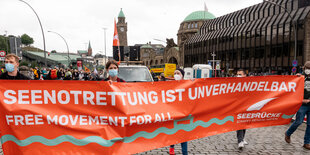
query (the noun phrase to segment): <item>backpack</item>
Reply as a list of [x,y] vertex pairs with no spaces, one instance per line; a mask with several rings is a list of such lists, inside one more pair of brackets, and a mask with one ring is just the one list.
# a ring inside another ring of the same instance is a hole
[[57,77],[57,71],[58,70],[54,69],[52,70],[51,71],[51,79],[56,79]]

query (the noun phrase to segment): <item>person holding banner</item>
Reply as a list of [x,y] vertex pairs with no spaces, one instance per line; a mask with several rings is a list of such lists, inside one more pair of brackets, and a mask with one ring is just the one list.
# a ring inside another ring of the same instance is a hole
[[109,81],[110,83],[115,82],[125,82],[124,80],[118,77],[118,64],[115,60],[111,60],[107,62],[106,65],[106,69],[109,74],[109,77],[103,80],[105,81]]
[[2,74],[1,73],[0,79],[17,80],[30,80],[30,78],[20,73],[17,68],[18,68],[19,64],[19,57],[13,54],[7,54],[5,58],[5,64],[6,72]]
[[[177,68],[174,72],[174,79],[177,80],[183,80],[184,76],[185,73],[183,69],[178,68],[178,70]],[[187,147],[187,142],[183,142],[182,144],[181,142],[182,153],[183,155],[187,155],[188,154]],[[174,145],[170,145],[169,155],[170,153],[170,155],[174,155],[175,153],[174,149]]]
[[[241,150],[245,147],[243,146],[248,144],[244,139],[246,131],[246,129],[242,129],[244,130],[237,130],[238,147],[238,149],[239,149]],[[245,77],[247,76],[244,70],[243,69],[239,69],[237,72],[237,77]]]
[[307,125],[304,138],[304,143],[303,147],[306,149],[310,150],[310,61],[307,61],[304,66],[305,79],[304,86],[304,98],[302,102],[302,105],[298,111],[296,115],[296,119],[285,133],[285,140],[287,143],[291,143],[291,136],[300,125],[302,124],[305,117],[306,115],[307,117]]

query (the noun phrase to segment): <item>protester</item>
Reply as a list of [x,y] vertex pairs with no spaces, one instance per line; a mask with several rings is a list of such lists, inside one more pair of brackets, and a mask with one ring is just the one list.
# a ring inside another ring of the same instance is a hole
[[100,78],[97,80],[101,80],[104,79],[104,74],[102,70],[99,72],[98,78]]
[[72,73],[70,69],[67,69],[65,73],[64,81],[65,80],[72,80]]
[[79,74],[79,80],[82,81],[84,80],[84,71],[82,69]]
[[59,80],[63,80],[65,76],[65,72],[64,72],[63,68],[60,68],[57,72],[57,79]]
[[287,143],[291,143],[291,136],[300,125],[302,124],[305,117],[306,115],[307,119],[307,125],[304,138],[304,143],[303,147],[306,149],[310,150],[310,61],[307,61],[304,66],[304,74],[305,78],[304,89],[304,98],[302,102],[302,104],[296,115],[296,119],[285,133],[285,140]]
[[160,76],[160,81],[166,81],[166,79],[164,73],[161,73]]
[[54,69],[51,70],[49,74],[50,79],[53,80],[57,79],[58,75],[57,74],[57,69],[55,66]]
[[106,69],[109,74],[108,78],[104,79],[104,81],[109,81],[110,83],[115,82],[125,82],[124,80],[118,77],[118,65],[116,61],[115,60],[111,60],[107,62],[106,65]]
[[[180,69],[176,69],[174,73],[174,79],[177,80],[183,80],[184,76],[184,72],[185,74],[184,70],[179,68]],[[183,142],[182,144],[181,142],[182,153],[183,155],[187,155],[188,154],[187,147],[187,142]],[[175,153],[174,145],[171,145],[170,148],[169,153],[170,155],[174,155]]]
[[38,67],[36,67],[33,69],[34,77],[35,80],[39,80],[41,75],[40,73],[40,69],[39,71]]
[[75,69],[72,76],[73,80],[79,80],[79,72]]
[[2,75],[1,73],[0,79],[4,79],[17,80],[30,80],[30,78],[22,74],[18,71],[19,61],[19,57],[13,54],[7,54],[5,58],[5,65],[6,73],[5,71]]
[[[246,129],[242,129],[244,130],[237,130],[238,147],[238,149],[239,149],[241,150],[245,147],[243,146],[248,144],[244,139],[246,131]],[[237,77],[245,77],[247,76],[244,70],[243,69],[239,69],[237,72]]]
[[47,80],[48,72],[46,68],[43,68],[42,72],[43,76],[43,79],[46,80]]
[[31,73],[28,67],[26,66],[20,66],[19,68],[19,72],[25,76],[29,78],[31,77]]

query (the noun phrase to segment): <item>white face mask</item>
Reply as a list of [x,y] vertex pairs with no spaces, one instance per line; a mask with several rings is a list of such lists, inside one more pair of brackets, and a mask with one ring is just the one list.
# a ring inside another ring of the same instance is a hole
[[308,75],[310,74],[310,69],[305,69],[305,74]]
[[181,76],[176,74],[175,76],[174,74],[174,79],[177,80],[181,80],[183,78]]
[[237,75],[236,77],[243,77],[241,75]]

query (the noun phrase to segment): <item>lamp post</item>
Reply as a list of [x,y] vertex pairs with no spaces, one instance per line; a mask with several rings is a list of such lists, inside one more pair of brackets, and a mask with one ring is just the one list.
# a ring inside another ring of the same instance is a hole
[[64,37],[58,33],[53,31],[48,31],[48,32],[56,34],[61,37],[64,41],[67,47],[68,59],[68,68],[70,64],[69,48],[68,45]]
[[167,42],[159,39],[154,38],[153,40],[159,41],[165,43]]
[[45,66],[47,66],[46,51],[45,38],[43,29],[40,19],[38,15],[35,11],[31,6],[31,5],[24,1],[22,0],[18,0],[24,3],[30,7],[35,14],[39,22],[41,29],[43,38],[44,50],[44,62]]
[[105,55],[105,65],[107,63],[107,59],[106,50],[106,32],[107,28],[102,28],[104,31],[104,41]]
[[214,73],[215,78],[216,76],[216,71],[214,65],[215,61],[215,57],[216,55],[214,51],[213,53],[211,53],[212,58],[213,57],[212,69]]
[[296,58],[297,52],[297,23],[298,22],[294,23],[293,18],[290,11],[289,11],[284,7],[283,6],[269,0],[264,0],[264,2],[270,3],[270,4],[278,6],[285,10],[285,11],[291,19],[293,23],[292,25],[293,25],[295,34],[295,38],[294,41],[295,39],[294,54],[294,60],[298,59]]

